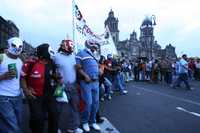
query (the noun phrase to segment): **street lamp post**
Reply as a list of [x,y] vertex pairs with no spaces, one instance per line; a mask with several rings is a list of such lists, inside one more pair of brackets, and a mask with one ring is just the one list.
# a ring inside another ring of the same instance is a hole
[[157,16],[153,15],[151,17],[153,25],[154,27],[156,24],[156,17]]
[[[154,26],[156,25],[156,17],[157,16],[153,15],[151,17],[152,25],[152,29],[153,27]],[[153,40],[154,41],[152,37],[151,44],[151,61],[153,57],[153,42],[154,44]],[[152,30],[152,34],[153,36],[153,32]]]

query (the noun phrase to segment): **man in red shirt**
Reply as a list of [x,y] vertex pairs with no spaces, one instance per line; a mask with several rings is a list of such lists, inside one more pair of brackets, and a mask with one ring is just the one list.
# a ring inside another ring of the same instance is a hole
[[56,101],[54,96],[53,96],[55,89],[54,85],[56,84],[56,79],[55,81],[54,76],[56,72],[56,68],[52,60],[51,59],[51,55],[53,55],[53,51],[50,48],[49,44],[41,44],[41,45],[37,47],[37,54],[38,60],[30,60],[27,62],[25,62],[22,68],[21,74],[22,82],[22,87],[24,91],[26,96],[27,96],[30,110],[30,127],[32,131],[32,133],[43,133],[44,129],[44,122],[47,112],[48,114],[48,133],[57,133],[57,116]]

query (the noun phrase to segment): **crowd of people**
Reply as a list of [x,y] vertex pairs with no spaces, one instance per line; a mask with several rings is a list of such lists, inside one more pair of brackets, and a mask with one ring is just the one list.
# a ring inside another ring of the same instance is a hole
[[182,57],[174,60],[167,58],[163,58],[152,60],[143,59],[138,59],[134,61],[131,60],[122,62],[122,70],[124,77],[125,81],[135,80],[136,81],[147,81],[151,83],[164,83],[168,84],[172,87],[175,88],[179,86],[180,86],[182,80],[185,83],[187,88],[191,89],[188,82],[191,80],[200,80],[200,59],[198,59],[188,58],[186,54],[183,54]]
[[22,98],[26,99],[29,109],[29,127],[32,133],[42,133],[45,129],[45,122],[47,121],[48,125],[47,130],[48,133],[54,133],[61,132],[74,133],[89,132],[91,127],[92,128],[99,131],[102,128],[96,123],[100,123],[104,121],[100,115],[99,104],[100,99],[104,99],[112,100],[113,87],[123,95],[128,93],[125,89],[125,83],[123,79],[121,62],[117,59],[114,59],[110,53],[107,57],[101,56],[99,60],[94,56],[94,52],[98,50],[100,46],[95,40],[87,40],[85,43],[85,48],[74,55],[74,45],[72,41],[68,40],[62,40],[59,48],[56,52],[52,50],[49,44],[44,43],[36,47],[36,52],[32,55],[27,57],[23,55],[21,57],[23,43],[21,39],[17,37],[14,37],[8,40],[8,47],[0,57],[0,126],[1,124],[0,132],[7,133],[22,133],[22,126],[24,107],[22,102]]
[[98,123],[102,123],[104,121],[101,116],[100,105],[100,101],[108,100],[112,100],[112,94],[117,90],[122,96],[128,93],[125,87],[125,83],[133,80],[138,81],[147,81],[154,83],[165,82],[174,88],[179,87],[183,81],[188,89],[192,89],[188,81],[193,79],[200,80],[200,60],[187,59],[187,55],[183,55],[181,59],[174,61],[164,58],[157,60],[143,60],[139,59],[134,61],[121,58],[108,53],[107,57],[101,56],[97,59],[94,53],[101,47],[95,40],[85,40],[85,49],[79,51],[78,53],[74,54],[74,43],[70,40],[62,40],[57,51],[53,51],[50,45],[46,43],[37,46],[35,54],[27,57],[25,56],[21,56],[23,43],[21,39],[17,37],[13,37],[8,40],[8,47],[5,51],[5,53],[0,55],[0,126],[1,124],[0,132],[5,133],[23,133],[22,129],[23,111],[24,107],[22,102],[22,98],[26,98],[29,109],[29,127],[32,133],[43,133],[45,129],[45,122],[47,121],[48,125],[47,130],[48,133],[55,133],[59,132],[66,133],[75,133],[90,132],[91,128],[100,131],[101,129]]

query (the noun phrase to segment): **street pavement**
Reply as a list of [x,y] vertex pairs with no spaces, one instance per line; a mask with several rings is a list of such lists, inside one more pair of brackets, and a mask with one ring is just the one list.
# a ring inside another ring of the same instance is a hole
[[[102,116],[104,116],[106,120],[101,126],[103,130],[102,133],[163,133],[200,133],[200,81],[192,81],[191,83],[194,90],[190,91],[183,87],[181,88],[173,89],[168,85],[164,83],[160,84],[153,84],[146,82],[133,82],[133,81],[126,84],[126,87],[128,91],[128,95],[119,95],[118,92],[115,93],[110,101],[107,100],[101,103]],[[28,126],[27,118],[25,124],[24,122],[24,127]],[[28,129],[26,128],[25,129],[24,133],[28,133]],[[94,130],[90,133],[96,133]]]
[[104,109],[103,114],[116,128],[120,133],[200,133],[200,81],[194,81],[191,83],[194,90],[190,91],[184,88],[173,89],[168,85],[164,83],[160,84],[153,84],[145,82],[131,82],[127,84],[127,90],[130,92],[126,95],[118,96],[113,96],[113,99],[104,103],[103,107]]

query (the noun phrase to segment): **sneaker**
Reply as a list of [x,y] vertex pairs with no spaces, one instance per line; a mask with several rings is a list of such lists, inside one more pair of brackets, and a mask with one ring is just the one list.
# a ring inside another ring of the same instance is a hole
[[110,94],[107,98],[109,99],[107,100],[111,100],[112,98]]
[[83,130],[79,128],[75,129],[74,133],[83,133]]
[[69,129],[68,128],[67,133],[74,133],[74,130]]
[[82,125],[83,129],[85,132],[89,132],[90,131],[90,127],[89,127],[88,123],[86,123]]
[[129,92],[127,90],[123,90],[122,93],[123,94],[127,94]]
[[102,98],[101,96],[100,101],[102,101],[103,103],[104,99],[103,96]]
[[110,94],[114,94],[114,93],[111,89]]
[[190,87],[189,90],[194,90],[194,88]]
[[98,131],[102,130],[101,129],[99,125],[95,123],[94,122],[91,126],[92,128]]

